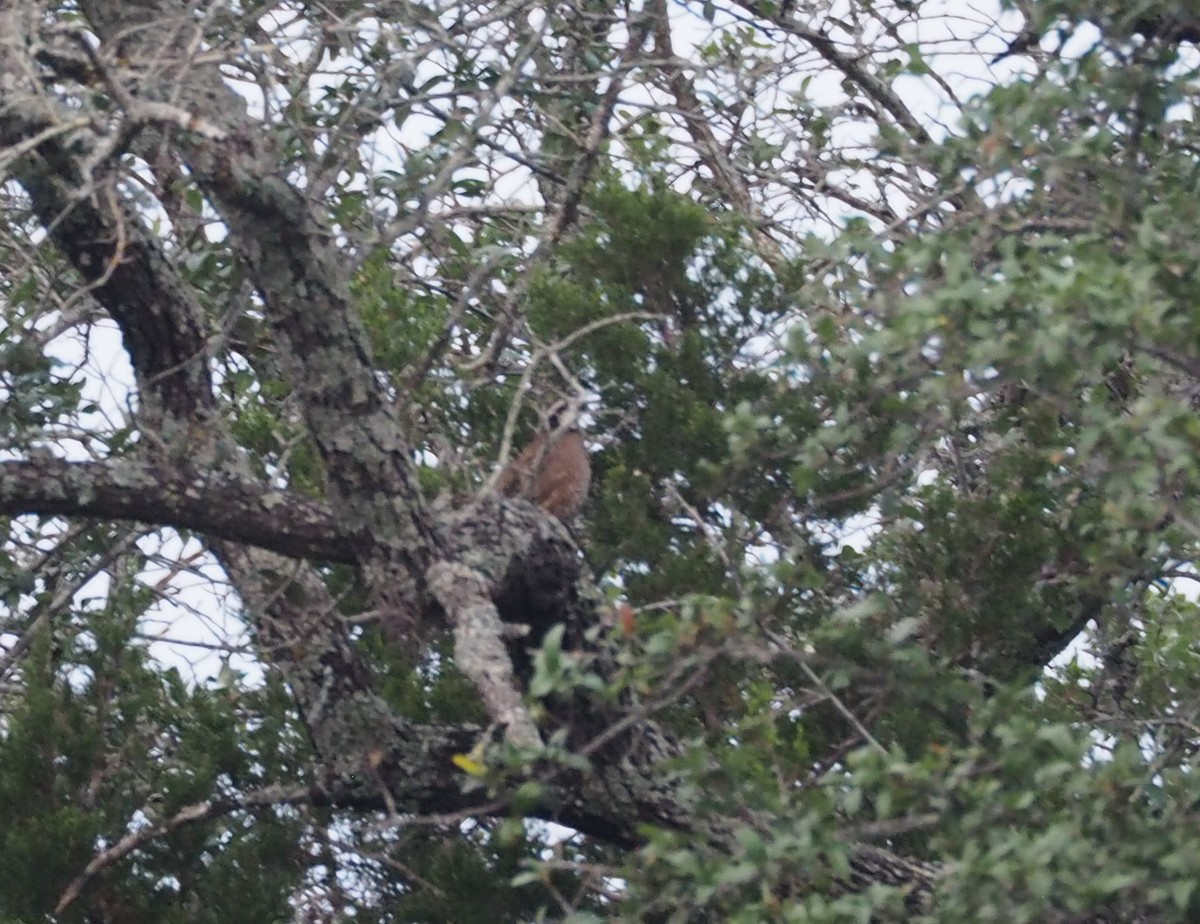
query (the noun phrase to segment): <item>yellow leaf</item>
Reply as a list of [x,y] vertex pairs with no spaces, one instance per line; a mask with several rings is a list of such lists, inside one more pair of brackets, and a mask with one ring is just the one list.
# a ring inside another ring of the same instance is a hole
[[451,757],[455,765],[466,773],[473,776],[480,777],[486,774],[487,768],[485,764],[469,755],[463,754],[456,754]]

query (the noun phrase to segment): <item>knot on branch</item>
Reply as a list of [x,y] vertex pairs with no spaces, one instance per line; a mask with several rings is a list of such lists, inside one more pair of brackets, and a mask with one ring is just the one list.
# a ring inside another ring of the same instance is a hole
[[445,514],[439,524],[445,561],[455,562],[474,570],[486,581],[501,621],[530,627],[527,644],[536,646],[549,628],[559,622],[568,625],[568,636],[575,637],[574,628],[594,623],[597,611],[590,597],[591,580],[584,573],[578,547],[565,527],[557,520],[524,499],[505,499],[488,495],[471,504]]

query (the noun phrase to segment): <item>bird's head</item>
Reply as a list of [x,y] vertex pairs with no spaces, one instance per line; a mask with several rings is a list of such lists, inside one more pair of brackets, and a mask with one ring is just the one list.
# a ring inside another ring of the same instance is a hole
[[581,412],[590,402],[587,396],[574,396],[569,398],[558,400],[548,408],[542,416],[541,429],[547,433],[560,433],[581,430]]

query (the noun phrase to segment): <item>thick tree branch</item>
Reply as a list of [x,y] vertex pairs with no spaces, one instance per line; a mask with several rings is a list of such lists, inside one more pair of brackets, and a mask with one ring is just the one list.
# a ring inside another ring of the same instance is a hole
[[330,244],[331,233],[316,216],[306,193],[284,178],[273,137],[247,115],[245,101],[226,85],[215,65],[197,63],[196,52],[204,44],[196,23],[170,0],[133,4],[118,0],[91,0],[81,5],[102,44],[96,55],[99,62],[140,61],[171,70],[176,79],[161,82],[148,73],[140,83],[143,97],[167,91],[195,115],[225,134],[228,140],[215,141],[192,134],[171,138],[181,158],[229,228],[229,241],[261,297],[266,318],[281,341],[280,365],[322,461],[331,505],[343,534],[355,544],[358,562],[374,607],[415,630],[430,610],[424,579],[439,541],[426,507],[401,417],[376,372],[366,331],[350,296],[344,261]]
[[278,489],[267,488],[221,473],[189,475],[160,464],[127,461],[76,463],[50,458],[0,463],[0,514],[13,515],[28,513],[138,521],[146,524],[183,528],[228,541],[245,543],[293,557],[353,563],[352,545],[337,533],[327,505]]
[[503,642],[503,627],[487,582],[478,571],[458,564],[439,562],[431,568],[428,585],[454,625],[455,663],[473,682],[480,693],[493,719],[505,727],[508,740],[516,746],[535,748],[542,744],[537,728],[523,702],[510,659]]
[[6,149],[6,166],[30,195],[34,213],[98,300],[118,323],[141,387],[144,413],[154,425],[162,425],[161,412],[180,420],[212,405],[203,314],[192,290],[181,281],[158,239],[148,234],[129,201],[115,190],[107,160],[118,152],[112,141],[103,142],[95,120],[80,117],[77,112],[54,106],[31,79],[19,82],[17,75],[31,75],[38,46],[28,18],[37,17],[37,10],[9,10],[5,17],[5,35],[27,35],[33,45],[31,57],[21,58],[12,47],[0,49],[0,73],[5,74],[0,112],[0,147]]

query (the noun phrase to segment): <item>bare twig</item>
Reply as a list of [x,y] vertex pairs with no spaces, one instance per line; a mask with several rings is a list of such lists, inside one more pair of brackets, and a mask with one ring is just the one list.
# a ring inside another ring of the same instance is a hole
[[79,898],[89,883],[101,872],[129,855],[143,845],[186,825],[208,820],[237,810],[288,803],[301,803],[310,801],[312,791],[307,787],[269,787],[264,789],[238,796],[211,799],[185,807],[164,822],[147,826],[131,832],[93,858],[81,874],[74,879],[64,890],[55,906],[55,914],[61,914]]

